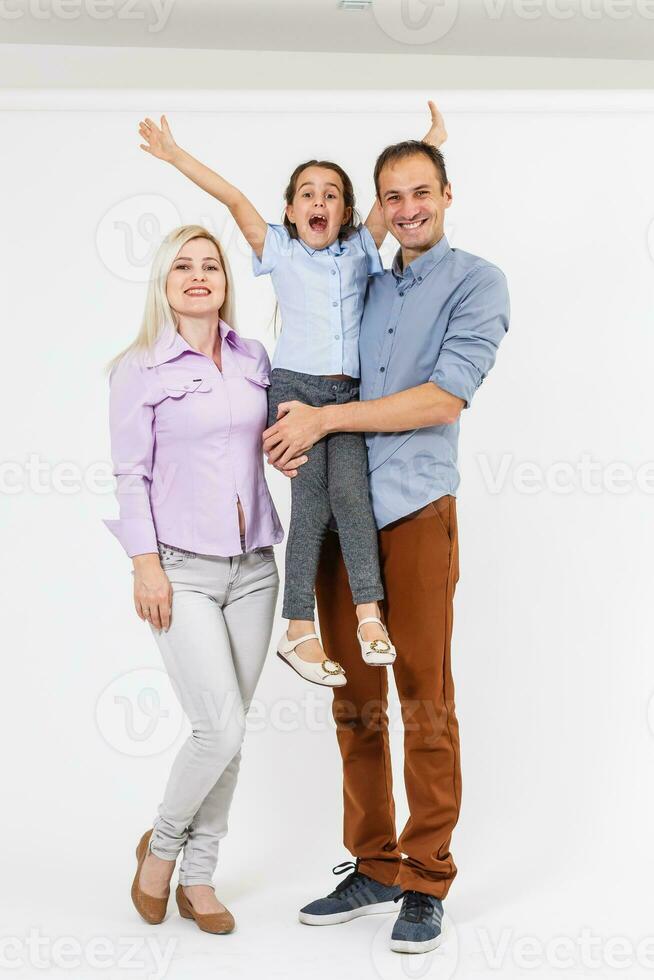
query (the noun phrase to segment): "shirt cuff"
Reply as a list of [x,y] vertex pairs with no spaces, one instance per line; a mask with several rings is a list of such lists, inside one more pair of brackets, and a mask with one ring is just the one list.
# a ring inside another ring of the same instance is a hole
[[103,522],[119,541],[129,557],[141,554],[152,553],[158,553],[157,538],[153,522],[145,518],[130,518],[126,519],[103,520]]
[[472,366],[449,364],[446,370],[436,368],[429,380],[445,391],[464,400],[464,408],[469,408],[474,394],[483,381],[481,374],[477,369]]

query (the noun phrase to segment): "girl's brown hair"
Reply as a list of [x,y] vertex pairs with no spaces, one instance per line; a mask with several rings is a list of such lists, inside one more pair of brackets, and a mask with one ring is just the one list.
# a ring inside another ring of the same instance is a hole
[[[339,235],[339,239],[346,239],[354,232],[360,223],[360,218],[356,208],[355,196],[352,181],[344,170],[337,164],[327,161],[320,161],[314,159],[306,162],[296,167],[291,176],[285,192],[285,200],[287,205],[291,205],[294,199],[300,174],[309,167],[317,167],[335,172],[341,179],[343,189],[345,209],[350,208],[350,217],[348,222],[342,226]],[[291,238],[298,239],[297,228],[284,213],[283,223],[288,231]]]

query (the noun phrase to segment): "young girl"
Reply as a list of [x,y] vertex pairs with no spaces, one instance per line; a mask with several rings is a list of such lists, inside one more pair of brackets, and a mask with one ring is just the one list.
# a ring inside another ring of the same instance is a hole
[[[352,183],[342,168],[333,162],[312,160],[295,168],[285,193],[286,205],[283,225],[268,225],[243,193],[180,148],[175,142],[164,115],[159,128],[150,118],[140,123],[141,149],[171,164],[228,208],[252,249],[254,275],[271,274],[282,317],[282,332],[274,355],[270,382],[268,426],[277,421],[277,408],[282,402],[297,400],[317,407],[359,398],[358,336],[368,276],[384,274],[378,251],[387,233],[377,201],[364,225],[358,225]],[[336,433],[313,446],[292,482],[292,509],[287,545],[283,616],[290,621],[277,647],[278,656],[307,680],[332,688],[347,683],[341,664],[326,659],[314,623],[314,588],[322,541],[332,518],[336,521],[358,621],[357,634],[364,662],[372,666],[392,664],[397,654],[380,616],[379,602],[384,598],[378,558],[377,532],[369,496],[365,439],[363,433]],[[424,140],[438,146],[446,139],[442,118],[433,102],[429,103],[433,123]]]

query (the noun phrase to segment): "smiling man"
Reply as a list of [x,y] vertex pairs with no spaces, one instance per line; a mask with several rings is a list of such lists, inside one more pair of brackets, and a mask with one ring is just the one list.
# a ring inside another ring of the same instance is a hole
[[263,435],[270,462],[292,474],[301,463],[300,456],[319,440],[339,431],[366,432],[371,499],[379,531],[379,548],[385,591],[384,618],[398,650],[393,669],[404,718],[405,780],[410,816],[398,840],[396,833],[388,733],[386,671],[363,663],[355,637],[356,618],[337,533],[330,532],[324,543],[316,591],[325,652],[344,665],[349,683],[335,690],[333,707],[344,770],[344,843],[356,860],[347,878],[329,895],[302,908],[299,920],[308,924],[336,924],[366,913],[390,911],[401,896],[404,900],[392,933],[391,948],[401,952],[424,952],[439,945],[443,902],[457,871],[449,845],[459,814],[461,791],[459,740],[450,657],[454,593],[459,574],[456,504],[459,416],[493,366],[499,345],[508,328],[509,303],[505,277],[497,267],[474,255],[450,247],[444,233],[444,217],[453,197],[441,153],[425,143],[410,141],[387,147],[376,162],[375,183],[386,226],[401,244],[390,271],[370,281],[360,333],[361,401],[315,408],[295,402],[280,406],[280,420]]

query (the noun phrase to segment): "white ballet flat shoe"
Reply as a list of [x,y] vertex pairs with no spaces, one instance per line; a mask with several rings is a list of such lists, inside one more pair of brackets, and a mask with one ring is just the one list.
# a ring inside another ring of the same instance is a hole
[[[366,617],[359,622],[357,629],[357,637],[360,645],[362,657],[366,664],[374,666],[382,666],[392,664],[396,658],[396,650],[391,641],[385,626],[379,618],[375,617]],[[373,622],[379,624],[386,634],[387,641],[379,640],[366,641],[361,638],[360,627],[365,624]]]
[[294,641],[289,641],[286,630],[280,639],[277,648],[277,655],[303,678],[309,682],[329,687],[337,687],[344,686],[347,682],[344,670],[340,664],[327,658],[321,662],[308,662],[299,657],[295,651],[296,647],[301,643],[310,639],[320,639],[317,633],[306,634]]

